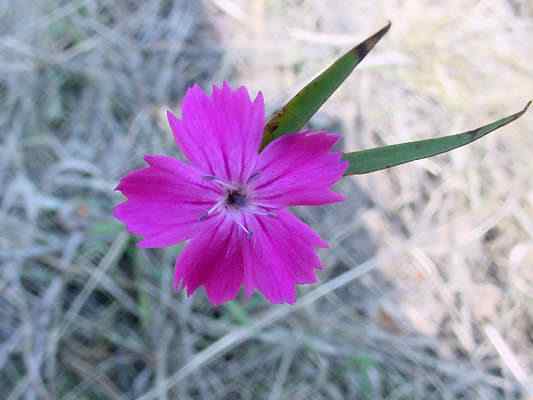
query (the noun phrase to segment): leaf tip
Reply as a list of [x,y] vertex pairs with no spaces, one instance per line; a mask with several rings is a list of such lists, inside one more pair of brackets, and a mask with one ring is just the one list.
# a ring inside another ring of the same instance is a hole
[[378,41],[379,40],[389,31],[392,25],[392,24],[391,20],[388,20],[387,24],[373,35],[372,37],[376,37]]
[[513,117],[515,117],[512,119],[517,119],[521,117],[529,108],[533,103],[533,100],[529,100],[523,109],[512,116]]
[[353,48],[351,51],[360,59],[364,58],[390,29],[392,24],[390,20],[385,26],[368,38],[363,42]]

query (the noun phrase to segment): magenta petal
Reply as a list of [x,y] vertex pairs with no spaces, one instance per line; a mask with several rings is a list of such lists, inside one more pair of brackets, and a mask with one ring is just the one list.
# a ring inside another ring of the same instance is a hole
[[151,166],[132,172],[122,179],[117,188],[127,197],[127,201],[120,204],[113,210],[114,216],[125,224],[130,232],[145,237],[138,245],[142,247],[162,247],[176,244],[193,236],[201,227],[200,217],[214,204],[220,195],[220,190],[206,182],[200,173],[190,166],[171,157],[159,156],[146,156],[146,160]]
[[242,244],[246,237],[245,233],[232,221],[223,217],[215,217],[207,223],[204,231],[189,242],[177,261],[176,265],[174,282],[176,289],[185,286],[189,295],[193,293],[199,286],[204,286],[210,302],[217,305],[235,298],[243,281],[244,262],[243,257]]
[[210,174],[229,181],[245,182],[255,164],[264,126],[264,101],[260,92],[252,103],[246,88],[242,87],[233,91],[226,82],[221,89],[214,85],[212,96],[208,96],[197,84],[188,90],[183,100],[182,107],[183,115],[181,120],[175,117],[171,112],[167,112],[168,120],[175,137],[176,142],[188,159],[195,165]]
[[296,284],[312,283],[316,281],[315,268],[320,268],[320,262],[315,249],[319,247],[328,247],[326,243],[310,228],[299,220],[289,212],[280,210],[276,217],[266,216],[253,216],[247,217],[248,228],[253,232],[252,236],[244,243],[245,265],[244,279],[246,294],[250,295],[257,288],[271,303],[294,303],[296,299]]
[[348,165],[347,161],[341,161],[341,152],[331,152],[332,147],[338,139],[338,135],[324,132],[304,132],[295,134],[284,135],[273,142],[261,153],[256,167],[257,177],[253,182],[256,200],[261,203],[279,207],[297,205],[318,205],[336,202],[343,200],[343,196],[332,191],[331,187],[341,178]]

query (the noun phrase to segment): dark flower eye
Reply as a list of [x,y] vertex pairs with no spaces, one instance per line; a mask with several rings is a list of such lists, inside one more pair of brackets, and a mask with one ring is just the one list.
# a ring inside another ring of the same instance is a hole
[[237,207],[242,207],[246,206],[247,202],[247,198],[245,194],[240,192],[241,191],[231,191],[227,194],[226,199],[226,204],[229,206]]

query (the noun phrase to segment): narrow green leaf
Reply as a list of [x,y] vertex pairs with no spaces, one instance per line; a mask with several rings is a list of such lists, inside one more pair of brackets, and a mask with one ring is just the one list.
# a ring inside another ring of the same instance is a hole
[[463,133],[437,138],[392,145],[366,150],[348,153],[344,154],[343,158],[351,163],[344,175],[364,174],[388,168],[412,161],[430,157],[443,153],[468,144],[508,124],[517,119],[524,114],[532,102],[530,101],[521,111],[474,130]]
[[273,140],[285,133],[298,131],[304,126],[320,107],[334,92],[387,32],[391,25],[390,21],[386,26],[339,58],[329,67],[294,96],[288,103],[279,110],[275,112],[266,125],[261,148],[263,148]]

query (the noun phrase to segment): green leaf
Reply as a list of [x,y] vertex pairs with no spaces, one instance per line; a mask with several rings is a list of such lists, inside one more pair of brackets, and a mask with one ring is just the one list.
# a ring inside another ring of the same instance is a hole
[[265,128],[261,148],[263,148],[274,139],[286,133],[299,131],[317,111],[321,106],[334,92],[387,32],[390,28],[391,24],[390,21],[386,26],[352,49],[338,59],[322,73],[308,84],[299,92],[284,106],[279,111],[275,112],[268,122]]
[[430,157],[443,153],[468,144],[508,124],[517,119],[524,114],[532,102],[530,101],[521,111],[476,129],[463,133],[437,138],[392,145],[366,150],[348,153],[343,154],[343,158],[351,163],[344,175],[364,174],[388,168],[412,161]]

